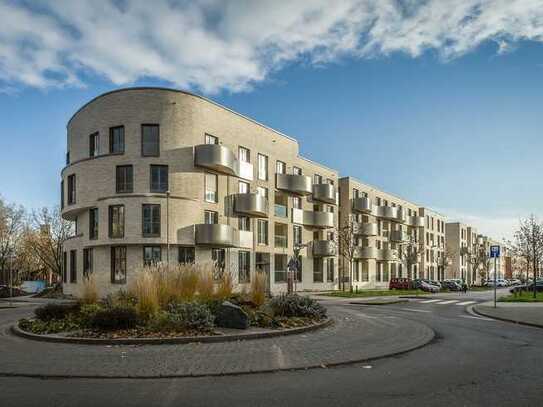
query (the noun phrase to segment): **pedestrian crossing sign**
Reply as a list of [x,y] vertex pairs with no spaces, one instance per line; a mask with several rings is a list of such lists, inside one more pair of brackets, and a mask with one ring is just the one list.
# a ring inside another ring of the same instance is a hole
[[496,258],[500,257],[500,246],[496,245],[492,245],[494,246],[490,246],[490,257],[492,258]]

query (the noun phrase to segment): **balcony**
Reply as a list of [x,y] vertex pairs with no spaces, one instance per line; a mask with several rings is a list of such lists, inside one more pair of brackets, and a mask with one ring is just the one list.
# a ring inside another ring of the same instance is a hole
[[336,193],[334,185],[329,184],[325,183],[323,184],[313,184],[313,199],[322,202],[330,204],[336,204]]
[[268,217],[269,207],[267,198],[261,195],[254,193],[242,193],[233,195],[234,203],[234,212],[241,214],[248,216],[259,217]]
[[403,231],[397,230],[395,231],[391,231],[389,237],[389,241],[397,243],[402,243],[409,242],[410,240],[410,235]]
[[354,255],[354,259],[374,259],[378,261],[398,261],[398,254],[396,250],[392,249],[378,249],[374,247],[356,247]]
[[425,225],[425,219],[424,217],[416,216],[409,216],[407,220],[407,224],[410,226],[417,227],[424,227]]
[[323,229],[327,228],[331,228],[335,226],[334,219],[334,214],[329,212],[313,211],[304,210],[293,208],[292,211],[292,222],[300,224],[311,227]]
[[373,206],[370,199],[366,197],[358,197],[360,198],[356,198],[352,199],[352,207],[353,211],[362,212],[360,213],[372,214],[373,212]]
[[322,257],[328,257],[336,255],[336,245],[334,241],[326,240],[316,240],[312,242],[312,251],[313,257],[319,258]]
[[203,144],[201,145],[196,145],[194,149],[194,165],[200,167],[210,169],[223,174],[230,175],[250,180],[253,180],[253,169],[251,163],[242,162],[238,161],[232,151],[225,146],[217,144]]
[[363,236],[377,236],[378,234],[378,225],[375,223],[360,223],[356,222],[354,223],[353,224],[353,234]]
[[195,224],[195,241],[196,245],[226,247],[237,247],[239,244],[239,235],[238,230],[228,225],[222,224]]
[[284,191],[294,194],[303,196],[310,195],[313,191],[311,178],[307,176],[302,175],[290,174],[281,174],[277,173],[276,176],[276,189]]

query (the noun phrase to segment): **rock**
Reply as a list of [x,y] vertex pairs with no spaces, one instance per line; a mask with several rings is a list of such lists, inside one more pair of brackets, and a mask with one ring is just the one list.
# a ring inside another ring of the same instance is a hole
[[246,312],[240,307],[228,301],[224,301],[220,306],[217,311],[215,323],[219,327],[226,328],[243,329],[247,329],[249,326],[249,318]]

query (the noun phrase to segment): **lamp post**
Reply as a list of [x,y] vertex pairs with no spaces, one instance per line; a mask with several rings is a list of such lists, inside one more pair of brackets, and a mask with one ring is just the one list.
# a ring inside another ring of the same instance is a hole
[[166,255],[167,263],[168,268],[170,264],[170,235],[169,237],[170,232],[169,213],[170,189],[169,191],[169,188],[166,192],[166,218],[167,226],[166,230],[167,248],[167,253]]

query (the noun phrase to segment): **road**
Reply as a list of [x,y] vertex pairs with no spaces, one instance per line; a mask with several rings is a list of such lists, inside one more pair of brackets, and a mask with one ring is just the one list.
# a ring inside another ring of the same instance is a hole
[[[540,405],[543,373],[543,330],[474,316],[466,312],[466,305],[458,305],[469,301],[482,302],[492,298],[492,292],[474,292],[466,295],[448,293],[449,301],[414,300],[408,303],[383,306],[364,306],[333,302],[327,302],[330,307],[348,307],[355,312],[376,318],[395,316],[424,323],[434,329],[437,335],[436,340],[423,348],[398,356],[348,366],[301,371],[205,378],[131,380],[127,379],[59,379],[51,380],[10,377],[0,378],[1,406],[107,406],[112,405],[135,406],[219,406],[228,405],[267,406],[290,405],[332,406],[509,406]],[[0,321],[15,318],[18,310],[0,310]]]

